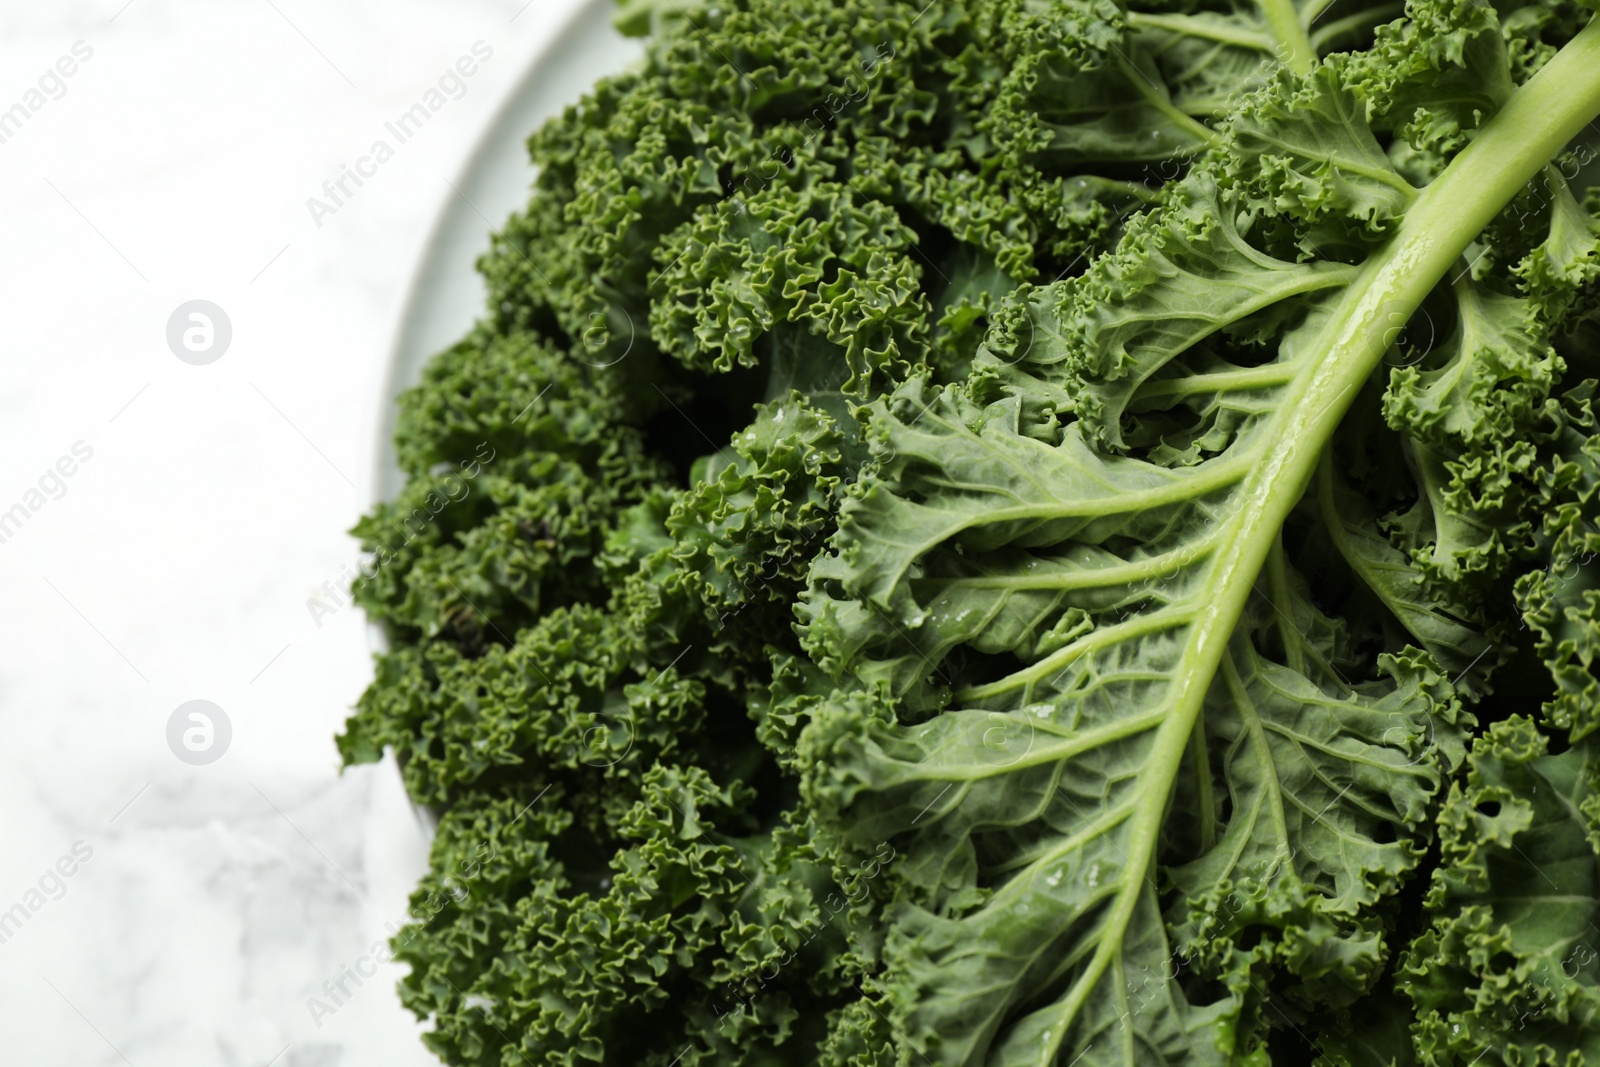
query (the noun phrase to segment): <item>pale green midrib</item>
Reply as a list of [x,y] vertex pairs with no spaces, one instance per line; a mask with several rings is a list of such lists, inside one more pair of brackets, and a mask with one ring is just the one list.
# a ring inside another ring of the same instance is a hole
[[1029,667],[1015,672],[995,682],[956,691],[955,698],[964,701],[980,701],[1007,694],[1020,687],[1026,687],[1064,669],[1087,654],[1161,631],[1179,628],[1192,623],[1200,612],[1170,606],[1112,626],[1097,629],[1059,649]]
[[1183,15],[1129,12],[1128,23],[1135,28],[1146,28],[1210,40],[1275,55],[1283,48],[1283,62],[1298,75],[1308,72],[1314,64],[1317,54],[1291,0],[1261,0],[1260,7],[1268,32],[1260,33],[1224,24],[1210,23]]
[[1234,559],[1222,558],[1210,573],[1201,619],[1192,627],[1189,648],[1175,673],[1176,697],[1171,716],[1158,732],[1144,779],[1149,784],[1127,829],[1128,864],[1115,908],[1103,929],[1101,944],[1060,1007],[1060,1025],[1053,1027],[1038,1063],[1050,1067],[1080,1008],[1121,946],[1154,854],[1173,782],[1197,715],[1275,535],[1303,493],[1330,435],[1386,350],[1385,336],[1393,322],[1404,323],[1479,233],[1525,184],[1600,112],[1600,18],[1595,18],[1486,124],[1479,135],[1415,201],[1394,238],[1363,267],[1307,356],[1307,376],[1294,384],[1272,427],[1280,446],[1247,482],[1244,508],[1226,525],[1241,550]]
[[[918,546],[920,554],[962,532],[976,526],[1031,519],[1051,520],[1077,518],[1108,517],[1187,501],[1229,486],[1248,474],[1250,456],[1237,460],[1222,460],[1208,465],[1204,472],[1184,475],[1156,488],[1122,494],[1110,493],[1084,501],[1080,506],[1065,505],[1057,500],[977,511],[965,517],[964,521],[954,528],[941,530],[937,539]],[[979,486],[947,481],[941,483],[950,488],[975,489]]]
[[1260,0],[1260,7],[1269,30],[1282,50],[1280,57],[1285,67],[1297,75],[1306,75],[1314,68],[1317,57],[1292,0]]
[[1164,379],[1147,382],[1137,396],[1137,406],[1130,404],[1129,411],[1135,413],[1145,410],[1146,401],[1153,408],[1157,403],[1173,402],[1197,395],[1251,390],[1286,384],[1294,378],[1299,368],[1292,362],[1273,362],[1250,368],[1241,368],[1233,371],[1203,372],[1180,378]]
[[1144,559],[1106,567],[1087,566],[1080,570],[1021,576],[1003,575],[914,579],[914,586],[945,591],[955,589],[993,589],[1027,591],[1056,591],[1065,592],[1132,585],[1161,575],[1175,575],[1177,570],[1201,558],[1214,544],[1214,539],[1209,536]]
[[1185,36],[1201,38],[1261,51],[1271,54],[1273,50],[1273,42],[1266,34],[1228,25],[1203,21],[1187,15],[1171,15],[1137,12],[1128,12],[1128,23],[1136,28],[1158,29]]
[[1121,719],[1105,727],[1064,737],[1057,742],[1027,753],[1016,761],[988,766],[980,771],[974,770],[969,762],[918,772],[917,779],[928,781],[974,782],[1012,774],[1020,769],[1060,762],[1082,753],[1138,734],[1159,724],[1166,716],[1158,709],[1142,715]]

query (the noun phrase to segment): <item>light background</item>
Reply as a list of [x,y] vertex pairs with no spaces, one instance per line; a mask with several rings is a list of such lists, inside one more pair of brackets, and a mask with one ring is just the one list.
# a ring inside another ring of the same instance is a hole
[[[94,53],[1,149],[0,334],[0,512],[12,506],[79,440],[94,454],[0,551],[0,913],[21,902],[76,841],[94,854],[0,949],[0,1061],[36,1065],[403,1067],[433,1063],[392,989],[401,967],[387,966],[318,1026],[306,1002],[404,918],[408,888],[425,865],[425,842],[389,764],[339,774],[332,737],[371,673],[361,615],[348,607],[314,624],[306,602],[358,555],[344,533],[371,498],[378,406],[393,328],[430,224],[476,136],[515,81],[579,3],[574,0],[236,0],[67,0],[46,4],[0,1],[0,110],[11,107],[79,40]],[[305,206],[480,39],[495,52],[452,101],[319,229]],[[177,305],[200,297],[222,306],[233,324],[231,348],[209,367],[181,363],[166,346],[166,322]],[[167,718],[191,698],[223,707],[234,731],[226,756],[210,766],[187,766],[166,747]]]

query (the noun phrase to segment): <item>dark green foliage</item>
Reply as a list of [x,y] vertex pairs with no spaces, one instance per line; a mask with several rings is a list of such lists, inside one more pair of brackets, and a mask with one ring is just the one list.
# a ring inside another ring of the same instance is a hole
[[[945,1067],[1475,1063],[1557,1062],[1553,1050],[1598,1048],[1600,962],[1573,963],[1579,920],[1600,922],[1600,756],[1600,432],[1591,408],[1600,294],[1600,229],[1573,150],[1461,241],[1462,266],[1398,316],[1336,337],[1393,241],[1428,244],[1407,224],[1496,115],[1585,23],[1579,7],[1419,0],[1407,12],[1364,0],[1322,5],[1194,0],[629,0],[618,24],[651,37],[647,57],[531,136],[536,186],[479,262],[491,294],[484,318],[401,396],[396,449],[408,484],[354,529],[372,556],[354,595],[390,639],[339,747],[352,764],[396,753],[411,796],[440,815],[431,868],[395,941],[405,1006],[432,1022],[427,1044],[450,1065]],[[1339,371],[1343,345],[1373,362],[1345,393],[1319,395],[1318,358]],[[1299,484],[1270,481],[1279,456],[1310,448]],[[1525,863],[1552,876],[1527,907]],[[1538,1032],[1510,1033],[1531,1004]]]

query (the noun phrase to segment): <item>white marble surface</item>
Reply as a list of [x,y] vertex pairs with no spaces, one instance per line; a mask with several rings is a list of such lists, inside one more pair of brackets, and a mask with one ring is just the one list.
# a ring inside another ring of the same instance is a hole
[[[0,547],[0,817],[0,923],[15,904],[27,915],[0,945],[0,1062],[35,1065],[399,1067],[432,1063],[394,994],[394,966],[365,981],[333,1016],[314,1021],[306,1003],[399,920],[426,849],[390,765],[339,774],[331,738],[371,672],[362,619],[348,608],[313,624],[305,602],[357,555],[344,531],[370,496],[376,402],[394,322],[426,230],[475,134],[576,0],[239,0],[225,4],[188,0],[0,1],[0,112],[18,102],[79,40],[93,52],[0,148],[0,196],[7,208],[0,250],[0,513],[22,502],[62,455],[93,450]],[[494,50],[464,90],[318,228],[305,204],[480,39]],[[166,347],[166,319],[182,301],[214,300],[232,319],[231,348],[208,367],[183,364]],[[217,763],[191,767],[168,750],[165,723],[179,703],[212,700],[229,715],[234,737]]]

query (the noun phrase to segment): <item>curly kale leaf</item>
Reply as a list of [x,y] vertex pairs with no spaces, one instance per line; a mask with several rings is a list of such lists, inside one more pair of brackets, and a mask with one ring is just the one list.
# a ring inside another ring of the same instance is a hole
[[479,263],[491,290],[484,320],[400,399],[397,448],[409,484],[356,528],[374,563],[354,591],[390,641],[340,747],[351,763],[396,753],[412,796],[441,817],[430,869],[395,940],[405,1004],[432,1024],[428,1045],[450,1064],[821,1065],[1210,1062],[1399,1061],[1411,986],[1395,960],[1419,925],[1451,926],[1467,895],[1414,901],[1441,802],[1469,732],[1536,677],[1544,732],[1593,728],[1593,424],[1582,389],[1556,392],[1592,372],[1598,232],[1579,157],[1555,136],[1589,101],[1592,62],[1559,53],[1586,20],[1576,5],[1419,0],[1403,21],[1382,1],[962,0],[638,0],[621,21],[653,35],[644,60],[532,135],[536,186]]
[[[1375,399],[1367,386],[1404,327],[1491,221],[1600,108],[1599,25],[1508,98],[1424,190],[1411,186],[1383,155],[1371,124],[1416,103],[1383,54],[1334,59],[1303,79],[1281,78],[1241,108],[1216,151],[1082,276],[1029,296],[1026,340],[1014,319],[993,350],[981,350],[966,388],[936,387],[918,376],[870,409],[877,473],[845,502],[833,554],[817,561],[803,614],[806,650],[849,683],[815,710],[800,742],[810,757],[804,796],[835,824],[845,853],[886,837],[904,852],[885,955],[891,1015],[917,1057],[948,1065],[1223,1063],[1265,1058],[1275,1029],[1350,1007],[1386,975],[1396,894],[1430,847],[1433,804],[1464,755],[1459,697],[1429,647],[1456,655],[1478,644],[1471,599],[1445,579],[1416,590],[1387,577],[1369,590],[1424,647],[1357,656],[1385,635],[1327,615],[1305,535],[1306,492],[1352,405]],[[1417,450],[1435,433],[1464,450],[1477,422],[1452,423],[1466,413],[1524,424],[1555,368],[1537,331],[1499,333],[1500,366],[1403,380],[1399,391],[1435,389],[1444,418],[1393,419]],[[1482,366],[1484,320],[1517,322],[1474,293],[1458,303],[1456,362]],[[1353,579],[1401,562],[1335,526]],[[1528,395],[1455,384],[1484,372],[1497,385],[1529,368]],[[1439,45],[1464,70],[1478,57]]]
[[1474,744],[1467,781],[1453,787],[1440,819],[1442,860],[1426,899],[1435,924],[1410,947],[1399,971],[1399,985],[1418,1011],[1417,1044],[1423,1064],[1583,1063],[1600,1053],[1600,935],[1594,926],[1600,915],[1600,762],[1587,742],[1554,756],[1531,720],[1519,716],[1497,724]]
[[[529,140],[539,171],[529,208],[510,219],[480,263],[491,293],[485,319],[400,398],[397,448],[409,484],[356,527],[372,563],[354,591],[391,643],[339,746],[349,762],[397,754],[411,795],[443,817],[424,900],[445,902],[432,921],[407,932],[405,1002],[435,1022],[431,1045],[450,1062],[719,1062],[743,1055],[862,1067],[894,1055],[874,971],[882,937],[863,912],[860,857],[845,869],[798,800],[798,726],[822,687],[792,633],[792,606],[834,526],[844,489],[868,465],[855,408],[924,367],[941,380],[960,380],[1001,301],[1019,279],[1080,269],[1186,160],[1168,157],[1207,143],[1213,112],[1164,113],[1184,135],[1151,145],[1116,138],[1068,163],[1030,157],[985,130],[1007,100],[1057,91],[1005,77],[1047,51],[1056,70],[1080,51],[1073,35],[1140,35],[1114,7],[1083,8],[1081,26],[1062,35],[1063,5],[924,4],[884,0],[632,5],[624,20],[657,31],[641,68],[608,81]],[[1128,115],[1112,81],[1091,108],[1051,114],[1053,128],[1109,129]],[[461,885],[458,869],[487,847],[514,865]],[[1030,214],[1066,179],[1087,192],[1071,209]],[[692,845],[662,801],[701,811]],[[1141,59],[1140,79],[1169,77]],[[726,985],[747,991],[735,1012]]]

